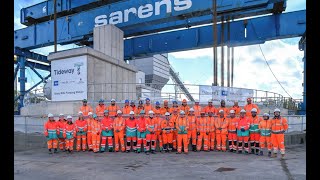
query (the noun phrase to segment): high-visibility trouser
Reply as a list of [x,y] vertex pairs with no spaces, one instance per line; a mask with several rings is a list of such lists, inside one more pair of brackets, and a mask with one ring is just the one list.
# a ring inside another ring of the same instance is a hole
[[82,143],[82,150],[85,151],[86,149],[86,135],[77,135],[77,148],[76,146],[77,151],[80,151],[81,148],[80,147]]
[[146,142],[145,133],[147,132],[140,133],[142,132],[137,131],[137,151],[140,152],[141,152],[142,143],[143,143],[144,149],[145,152],[146,150]]
[[94,152],[98,152],[100,148],[100,135],[94,134],[95,133],[91,134],[92,140],[92,148]]
[[70,138],[72,139],[65,139],[66,146],[65,146],[67,150],[68,150],[72,151],[74,146],[74,138]]
[[59,149],[62,150],[64,149],[65,143],[65,139],[63,138],[59,138]]
[[182,151],[182,144],[183,142],[184,152],[187,153],[188,151],[188,135],[186,134],[178,134],[177,140],[178,146],[177,151],[180,152]]
[[261,150],[264,150],[266,148],[266,144],[267,146],[268,151],[271,151],[272,147],[271,141],[271,137],[269,136],[261,136],[259,142],[260,142],[260,146]]
[[102,136],[101,145],[101,150],[103,150],[104,152],[106,145],[106,141],[108,138],[108,149],[114,148],[113,147],[113,140],[112,136]]
[[[161,150],[163,146],[162,137],[163,136],[159,134],[162,132],[158,131],[157,130],[156,135],[156,143],[157,141],[159,142],[159,149]],[[155,144],[155,148],[156,146],[157,143]]]
[[151,145],[151,150],[155,150],[156,146],[155,147],[156,143],[155,144],[156,140],[156,135],[155,133],[153,134],[147,134],[146,137],[146,144],[147,142],[146,147],[146,151],[149,151],[150,149],[150,143]]
[[190,139],[192,144],[192,145],[196,145],[197,134],[196,130],[191,130],[193,131],[188,130],[188,145],[190,143]]
[[241,151],[242,151],[242,147],[244,143],[244,150],[247,152],[249,152],[249,145],[248,147],[249,136],[238,136],[238,150]]
[[208,135],[206,135],[206,132],[200,132],[200,135],[198,135],[197,144],[197,150],[200,151],[202,146],[202,140],[204,140],[203,147],[203,148],[206,152],[208,149]]
[[226,146],[227,134],[216,133],[217,149],[218,150],[226,151]]
[[280,148],[280,150],[281,154],[285,154],[284,136],[284,134],[273,134],[272,132],[271,136],[271,140],[274,151],[274,153],[277,153]]
[[259,149],[259,143],[260,137],[260,133],[250,133],[250,138],[249,136],[250,144],[250,148],[253,149]]
[[214,150],[216,135],[215,130],[214,132],[210,132],[208,136],[208,147],[212,150]]
[[172,150],[170,146],[168,145],[173,143],[173,133],[171,132],[169,133],[162,133],[163,143],[165,146],[164,145],[164,150],[167,150],[168,147],[168,150]]
[[92,142],[92,133],[91,132],[87,132],[87,139],[88,149],[93,149]]
[[177,149],[177,132],[175,129],[173,132],[173,149]]
[[230,151],[231,149],[236,151],[237,149],[237,138],[238,140],[237,135],[235,132],[229,132],[228,135],[229,149]]
[[128,151],[132,150],[131,149],[132,146],[133,150],[137,150],[137,137],[128,137],[127,135],[126,139],[127,143],[126,146],[126,150]]
[[47,143],[48,149],[52,149],[52,148],[56,149],[58,145],[58,140],[56,139],[50,139],[52,140],[48,140]]
[[121,132],[114,132],[115,142],[115,151],[118,152],[119,150],[119,142],[120,140],[121,150],[123,152],[125,151],[124,136],[123,131],[119,131]]

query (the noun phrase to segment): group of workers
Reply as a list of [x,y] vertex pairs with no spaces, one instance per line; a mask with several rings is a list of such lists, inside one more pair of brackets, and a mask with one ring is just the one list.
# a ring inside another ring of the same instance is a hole
[[274,109],[274,116],[270,118],[269,113],[264,113],[262,117],[257,116],[260,112],[258,105],[253,104],[251,98],[247,98],[247,104],[241,109],[236,102],[232,107],[227,108],[223,99],[219,107],[214,107],[210,99],[206,107],[201,107],[198,100],[191,109],[187,104],[187,100],[183,100],[181,106],[174,100],[172,107],[168,107],[168,101],[164,101],[162,108],[159,102],[155,102],[155,107],[152,106],[148,97],[145,104],[140,99],[137,108],[132,100],[130,106],[128,100],[125,101],[125,106],[121,108],[117,106],[113,98],[110,106],[105,106],[103,100],[99,100],[99,104],[94,110],[87,104],[87,100],[83,100],[83,104],[80,108],[78,115],[78,119],[73,122],[72,116],[67,116],[66,120],[63,114],[59,114],[59,121],[55,120],[53,114],[48,114],[49,121],[44,124],[44,133],[47,138],[47,142],[49,153],[57,153],[58,146],[61,151],[73,152],[74,142],[76,138],[76,151],[86,151],[87,149],[96,153],[108,151],[111,152],[131,152],[132,150],[137,153],[144,152],[147,154],[152,153],[154,154],[158,143],[160,152],[170,152],[175,151],[179,154],[183,153],[188,154],[190,143],[192,151],[227,151],[227,142],[229,152],[262,155],[267,151],[269,157],[276,157],[279,150],[281,154],[281,159],[285,156],[284,133],[288,128],[287,119],[280,116],[280,109]]

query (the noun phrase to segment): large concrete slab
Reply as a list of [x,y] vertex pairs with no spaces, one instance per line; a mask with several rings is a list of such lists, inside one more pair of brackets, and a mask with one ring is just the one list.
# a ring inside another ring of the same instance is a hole
[[204,179],[235,180],[245,180],[252,179],[256,180],[269,179],[279,179],[302,180],[306,179],[306,147],[302,145],[287,147],[286,156],[285,161],[278,158],[269,158],[265,156],[260,156],[218,152],[190,152],[189,155],[160,153],[150,155],[131,153],[102,153],[96,154],[92,152],[82,152],[70,154],[62,152],[55,154],[49,155],[46,149],[42,148],[24,151],[14,152],[14,178],[18,180],[66,180],[89,180],[93,179],[96,180],[115,179],[120,180],[124,179],[159,180],[167,179],[184,180]]

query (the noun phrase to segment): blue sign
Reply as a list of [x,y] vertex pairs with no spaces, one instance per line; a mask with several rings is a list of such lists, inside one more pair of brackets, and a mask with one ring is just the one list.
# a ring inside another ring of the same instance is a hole
[[58,86],[58,81],[54,81],[54,86]]
[[228,96],[228,91],[226,91],[222,90],[221,93],[222,96]]

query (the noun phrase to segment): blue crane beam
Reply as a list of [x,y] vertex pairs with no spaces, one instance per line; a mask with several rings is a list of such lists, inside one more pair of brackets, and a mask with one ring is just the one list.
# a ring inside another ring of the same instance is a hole
[[[58,29],[58,44],[68,44],[81,41],[92,36],[94,25],[115,24],[116,26],[124,31],[125,37],[129,37],[127,30],[139,29],[139,32],[132,32],[135,33],[145,33],[149,30],[149,26],[155,25],[151,32],[158,32],[164,28],[157,27],[160,23],[164,27],[170,22],[179,21],[182,23],[187,19],[195,19],[191,21],[197,21],[197,17],[206,16],[207,14],[207,21],[211,15],[212,1],[204,0],[198,0],[196,4],[193,0],[186,0],[182,2],[191,2],[191,4],[183,6],[175,1],[176,6],[171,5],[173,0],[151,0],[140,4],[133,0],[121,2],[118,3],[107,5],[69,16],[63,17],[57,19]],[[281,13],[285,8],[286,4],[286,0],[237,0],[239,1],[224,0],[218,7],[218,14],[228,16],[232,16],[232,18],[243,17],[260,14],[275,12],[274,6],[278,3],[278,8]],[[53,21],[49,21],[33,25],[23,29],[17,30],[14,33],[14,46],[26,49],[33,49],[54,44]],[[166,30],[175,29],[178,27],[173,25],[165,28]],[[199,18],[199,22],[194,24],[203,24],[203,19]],[[188,26],[188,20],[184,27]],[[136,13],[132,13],[131,11],[137,11]],[[257,11],[253,11],[256,7]],[[247,10],[249,13],[245,14]]]
[[[278,39],[302,36],[306,30],[306,13],[305,9],[300,11],[266,16],[245,20],[235,21],[230,24],[230,41],[221,42],[221,26],[217,25],[218,31],[218,46],[225,45],[231,47],[258,44],[262,44],[266,41]],[[156,34],[145,36],[129,39],[125,41],[125,59],[132,59],[132,58],[148,56],[155,54],[189,50],[195,49],[212,47],[213,41],[213,30],[211,25],[201,27]],[[225,39],[227,39],[227,27],[224,30]],[[246,37],[245,34],[245,28],[246,30]]]

